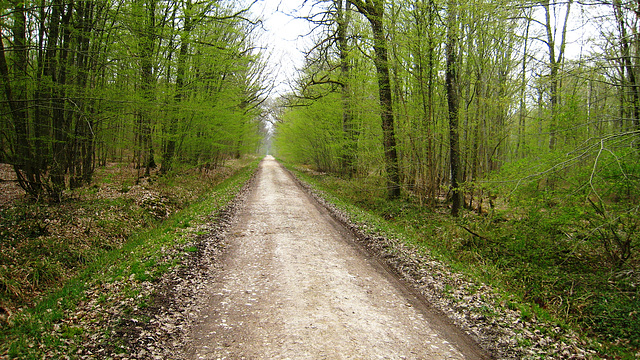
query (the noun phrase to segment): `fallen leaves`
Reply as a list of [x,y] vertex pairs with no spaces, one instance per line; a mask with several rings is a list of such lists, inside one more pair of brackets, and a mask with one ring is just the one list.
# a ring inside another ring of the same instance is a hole
[[[131,185],[126,193],[121,192],[122,184],[135,182],[135,172],[133,168],[112,163],[108,168],[98,170],[96,174],[97,181],[93,186],[68,192],[64,201],[59,204],[33,203],[7,192],[0,196],[0,271],[0,308],[14,309],[20,306],[31,306],[40,293],[56,287],[101,253],[121,247],[132,233],[167,218],[189,202],[202,195],[209,188],[203,184],[208,178],[189,177],[190,182],[185,181],[169,186],[160,181],[150,181],[143,179],[136,185]],[[0,176],[11,178],[11,173],[5,164],[0,164]]]
[[[186,259],[199,253],[192,250],[205,247],[203,234],[210,234],[218,225],[204,224],[193,226],[186,224],[173,230],[176,240],[155,250],[147,256],[144,251],[152,251],[143,245],[143,251],[122,254],[128,258],[139,257],[143,270],[125,269],[130,272],[124,277],[114,273],[112,266],[108,265],[98,271],[91,281],[83,285],[84,291],[76,303],[70,303],[62,297],[55,308],[44,314],[48,318],[44,322],[23,309],[32,306],[44,291],[51,291],[100,254],[123,246],[131,234],[171,215],[181,207],[201,197],[214,185],[247,165],[247,161],[216,171],[224,176],[182,173],[178,180],[140,181],[138,185],[127,186],[129,191],[122,192],[123,184],[131,179],[121,172],[111,171],[109,181],[104,181],[105,175],[92,187],[75,190],[61,205],[18,203],[13,207],[0,210],[0,236],[10,240],[0,242],[0,331],[4,331],[18,324],[41,324],[42,330],[39,337],[23,343],[25,348],[43,358],[165,358],[154,354],[162,336],[179,332],[181,324],[154,313],[156,297],[164,281],[161,274],[178,271]],[[35,264],[46,260],[54,266],[62,266],[58,273],[61,277],[54,283],[33,280]],[[31,223],[41,224],[47,233],[33,234]],[[10,343],[0,345],[0,358],[7,357]],[[237,192],[229,187],[223,197],[230,198]],[[22,223],[27,231],[16,231]],[[217,177],[216,182],[211,182],[212,176]]]
[[177,262],[176,264],[156,282],[138,281],[135,274],[109,282],[93,284],[86,292],[87,301],[79,306],[75,316],[68,317],[73,324],[85,330],[88,336],[84,338],[82,358],[91,358],[92,354],[108,355],[116,359],[178,359],[185,344],[187,325],[193,313],[197,311],[194,294],[205,290],[212,275],[210,269],[215,268],[225,247],[223,233],[228,226],[235,207],[244,199],[241,195],[231,204],[218,214],[213,222],[199,225],[185,229],[182,233],[189,239],[178,247],[162,248],[162,258],[157,260],[158,265]]

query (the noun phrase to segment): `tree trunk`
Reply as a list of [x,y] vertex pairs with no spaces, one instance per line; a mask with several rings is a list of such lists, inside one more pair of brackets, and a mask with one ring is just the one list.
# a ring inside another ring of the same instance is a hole
[[383,135],[383,144],[387,176],[387,190],[389,199],[394,199],[400,197],[400,187],[398,163],[394,124],[394,118],[387,46],[384,28],[384,0],[354,0],[350,2],[357,7],[359,12],[365,16],[371,25],[374,41],[374,62],[377,73],[379,96]]
[[422,161],[424,169],[420,169],[421,174],[419,182],[423,188],[418,194],[421,200],[425,196],[428,206],[435,207],[436,190],[438,186],[436,182],[436,171],[434,161],[433,132],[434,120],[434,110],[433,91],[435,59],[435,41],[434,37],[435,17],[436,9],[433,0],[428,0],[428,2],[422,1],[416,2],[415,19],[417,32],[419,36],[426,34],[427,40],[426,56],[423,52],[422,44],[417,44],[417,79],[421,98],[422,122],[421,126],[426,142],[423,146],[423,150],[419,155],[426,159]]
[[571,5],[574,0],[568,0],[562,31],[559,51],[556,57],[555,50],[556,43],[554,35],[555,31],[551,21],[551,12],[549,0],[542,0],[541,3],[545,10],[545,14],[547,39],[546,43],[549,51],[549,65],[550,69],[549,78],[549,89],[551,113],[549,131],[549,150],[554,151],[557,141],[558,119],[558,108],[560,104],[559,94],[560,88],[560,79],[559,72],[564,61],[564,52],[566,44],[566,37],[568,21]]
[[65,185],[65,175],[69,167],[69,154],[67,148],[69,144],[70,124],[69,114],[66,109],[64,97],[66,97],[65,88],[67,80],[67,72],[71,67],[70,49],[71,35],[71,30],[69,26],[73,12],[73,4],[66,4],[66,13],[63,11],[60,24],[53,24],[50,26],[59,26],[63,29],[60,54],[59,59],[59,66],[54,70],[52,99],[51,103],[52,109],[52,127],[53,133],[52,156],[52,167],[50,176],[51,188],[49,191],[49,196],[52,201],[60,202]]
[[458,34],[457,29],[457,3],[453,0],[449,0],[447,37],[446,48],[446,67],[445,78],[447,94],[449,129],[450,157],[450,169],[452,200],[451,215],[458,217],[461,204],[461,193],[459,187],[459,171],[460,167],[459,148],[459,139],[458,110],[459,104],[457,84],[457,38]]
[[139,141],[138,166],[144,167],[144,176],[149,177],[151,168],[155,168],[155,164],[151,134],[151,107],[155,99],[154,86],[154,66],[153,61],[155,36],[155,24],[156,0],[148,0],[142,10],[146,15],[142,20],[142,34],[140,35],[141,77],[141,86],[142,96],[146,105],[144,109],[140,109],[138,116],[138,137]]
[[640,85],[637,81],[635,67],[633,63],[632,58],[626,24],[625,23],[621,0],[614,0],[613,2],[614,12],[620,34],[620,48],[623,67],[626,71],[627,78],[625,82],[623,71],[623,87],[628,87],[632,100],[632,121],[635,129],[640,129]]
[[352,111],[351,110],[351,100],[349,82],[350,73],[348,40],[347,33],[350,20],[349,12],[351,8],[349,0],[336,0],[337,16],[337,41],[339,49],[341,90],[343,138],[344,145],[342,151],[342,171],[347,177],[351,177],[356,173],[355,162],[357,152],[356,141],[357,136],[354,128]]
[[531,20],[527,20],[525,31],[523,38],[523,52],[521,72],[519,116],[515,154],[516,159],[521,157],[524,158],[525,147],[526,143],[526,96],[527,76],[526,72],[527,68],[527,62],[529,38],[529,33],[531,22]]
[[76,26],[76,33],[78,34],[76,42],[77,49],[76,62],[77,75],[76,80],[76,98],[74,101],[76,108],[74,112],[75,128],[74,146],[70,147],[71,168],[70,188],[75,188],[90,182],[92,177],[94,148],[93,123],[91,111],[91,100],[87,98],[87,91],[90,68],[90,34],[93,26],[94,2],[82,2],[78,4]]
[[28,71],[28,51],[26,39],[26,10],[23,3],[19,3],[14,6],[12,17],[13,48],[10,53],[12,73],[9,69],[9,65],[6,55],[7,51],[0,39],[0,73],[4,87],[5,94],[11,113],[15,134],[12,143],[13,156],[10,160],[14,168],[20,186],[30,195],[36,197],[42,192],[42,188],[38,170],[30,147],[27,102],[28,98],[27,85],[29,76]]
[[[46,173],[51,161],[50,144],[46,139],[49,139],[50,131],[49,123],[51,110],[47,103],[46,99],[50,97],[51,87],[44,82],[42,78],[50,79],[50,62],[48,58],[49,40],[54,37],[56,42],[58,37],[57,26],[54,33],[46,33],[46,11],[45,0],[42,0],[40,4],[40,15],[38,41],[38,64],[36,78],[36,88],[34,92],[34,105],[35,105],[33,121],[34,121],[34,152],[37,156],[38,168]],[[59,22],[59,7],[55,6],[51,11],[50,19],[56,19],[51,21]]]
[[[184,91],[184,85],[186,73],[186,66],[188,53],[189,49],[190,33],[192,29],[192,21],[191,17],[192,5],[191,1],[187,0],[184,9],[183,30],[181,36],[181,40],[176,73],[176,93],[174,98],[176,105],[180,105],[185,96]],[[178,114],[175,118],[171,120],[168,127],[167,142],[163,156],[162,165],[160,170],[162,174],[166,174],[172,167],[176,149],[176,139],[179,122],[183,121],[183,114]]]

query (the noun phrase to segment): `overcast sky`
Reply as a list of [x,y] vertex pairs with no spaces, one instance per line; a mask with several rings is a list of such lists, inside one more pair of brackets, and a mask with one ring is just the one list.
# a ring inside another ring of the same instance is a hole
[[308,15],[309,10],[300,8],[303,1],[299,0],[259,0],[252,8],[253,13],[264,20],[264,32],[261,37],[261,44],[267,48],[267,52],[271,54],[269,64],[276,73],[276,92],[281,94],[290,90],[289,82],[295,77],[296,70],[302,67],[304,60],[303,49],[308,48],[309,38],[303,38],[310,30],[309,24],[306,20],[295,17]]

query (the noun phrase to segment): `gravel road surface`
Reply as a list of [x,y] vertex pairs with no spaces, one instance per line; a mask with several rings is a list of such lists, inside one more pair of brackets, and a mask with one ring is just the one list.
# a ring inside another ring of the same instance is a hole
[[270,156],[261,162],[257,178],[245,204],[239,211],[227,234],[227,246],[222,265],[208,289],[198,297],[200,311],[190,332],[187,357],[194,359],[480,359],[489,358],[465,333],[451,325],[394,275],[377,259],[370,256],[352,240],[352,236],[298,186],[289,173]]

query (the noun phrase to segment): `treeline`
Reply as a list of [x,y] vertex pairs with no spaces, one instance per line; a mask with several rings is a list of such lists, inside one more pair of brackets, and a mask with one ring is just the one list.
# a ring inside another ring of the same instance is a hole
[[165,173],[177,162],[203,167],[216,166],[225,158],[255,151],[259,140],[258,107],[264,98],[264,64],[254,44],[254,33],[257,23],[249,19],[248,9],[238,8],[233,2],[178,0],[137,0],[133,1],[101,0],[72,1],[51,0],[47,1],[7,1],[0,4],[0,109],[0,160],[13,165],[20,185],[31,196],[59,201],[64,190],[89,183],[95,168],[113,160],[132,162],[145,175],[161,163],[161,171]]
[[[277,149],[279,155],[293,161],[311,164],[323,171],[358,177],[385,176],[391,199],[404,194],[434,207],[442,196],[455,203],[454,209],[488,197],[487,191],[500,184],[485,185],[487,179],[513,180],[512,186],[529,175],[549,191],[570,184],[598,198],[608,189],[602,171],[612,160],[619,163],[618,176],[636,191],[640,109],[637,35],[633,29],[638,17],[633,4],[622,1],[584,5],[568,1],[559,3],[541,2],[426,0],[386,1],[382,0],[328,0],[315,2],[310,20],[315,24],[318,40],[308,52],[304,68],[295,91],[280,100],[285,107],[278,126]],[[594,36],[580,45],[569,43],[569,35],[582,27],[592,27]],[[583,173],[579,181],[566,177],[568,169]],[[567,58],[568,47],[582,51]]]

